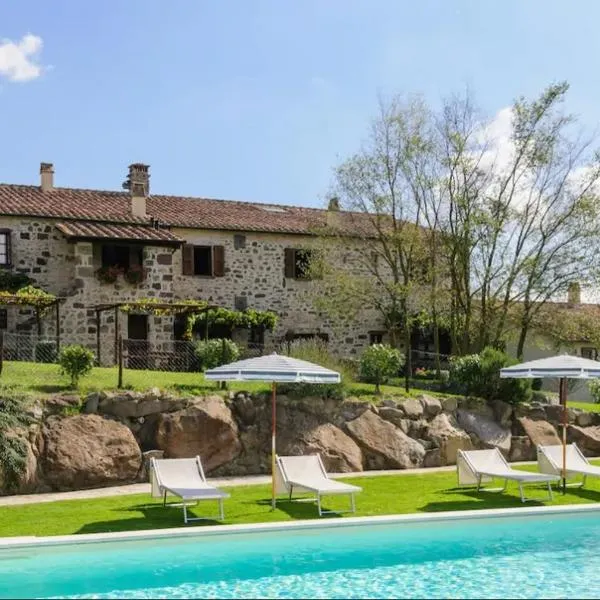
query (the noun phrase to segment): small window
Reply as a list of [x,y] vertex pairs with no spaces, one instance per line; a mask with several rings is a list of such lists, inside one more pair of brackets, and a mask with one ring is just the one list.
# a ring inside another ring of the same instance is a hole
[[314,274],[311,268],[311,263],[315,256],[314,251],[305,249],[299,249],[285,248],[285,274],[286,278],[302,279],[307,280],[313,278]]
[[213,272],[212,267],[212,247],[208,246],[194,246],[194,275],[212,276]]
[[382,344],[383,342],[383,335],[385,335],[381,332],[370,332],[369,337],[369,344],[371,345],[378,344]]
[[11,231],[3,228],[0,232],[0,266],[11,266]]
[[247,308],[247,297],[245,296],[236,296],[234,302],[235,310],[240,311],[245,311]]
[[0,309],[0,330],[6,330],[8,327],[8,318],[7,309]]
[[101,250],[102,267],[117,267],[126,270],[133,266],[139,266],[143,264],[143,251],[142,247],[134,246],[107,244],[103,244]]
[[593,360],[597,360],[598,353],[597,352],[596,348],[592,347],[582,347],[581,350],[581,357]]
[[242,234],[235,234],[234,237],[234,248],[237,249],[242,249],[246,247],[246,236]]

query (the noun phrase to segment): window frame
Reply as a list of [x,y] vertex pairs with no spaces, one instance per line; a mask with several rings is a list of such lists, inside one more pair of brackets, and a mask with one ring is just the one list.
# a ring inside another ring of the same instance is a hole
[[12,249],[11,238],[12,230],[7,228],[0,228],[0,237],[4,237],[4,242],[6,249],[6,262],[0,262],[0,267],[4,268],[8,268],[12,266]]

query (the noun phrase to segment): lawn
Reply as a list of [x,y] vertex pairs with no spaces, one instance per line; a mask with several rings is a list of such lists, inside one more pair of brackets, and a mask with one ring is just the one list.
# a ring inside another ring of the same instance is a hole
[[[123,370],[123,387],[128,390],[145,391],[153,387],[157,387],[175,394],[197,395],[222,393],[217,384],[205,380],[201,372],[174,372],[131,370]],[[41,395],[55,393],[69,390],[69,378],[60,374],[60,367],[55,364],[24,362],[5,362],[0,377],[0,384],[13,386],[26,393]],[[83,394],[93,391],[117,389],[118,372],[116,367],[107,368],[95,367],[89,375],[81,379],[78,391]],[[366,400],[374,400],[374,385],[365,383],[353,382],[348,387],[347,396],[358,396]],[[240,390],[254,392],[268,392],[271,385],[267,382],[232,382],[227,385],[229,390]],[[408,394],[400,387],[383,385],[382,390],[383,395],[391,395],[403,397],[421,395],[424,390],[414,389]],[[426,392],[430,395],[440,395],[433,392]]]
[[[178,527],[193,527],[207,525],[206,521],[183,525],[181,508],[173,507],[163,508],[162,503],[154,500],[148,495],[132,495],[85,500],[75,500],[0,507],[0,536],[43,536],[67,534],[110,532]],[[442,511],[521,507],[516,483],[509,483],[508,493],[478,492],[471,488],[457,488],[455,471],[408,475],[349,478],[344,480],[361,486],[364,492],[357,495],[357,516],[437,512]],[[317,518],[316,506],[312,503],[281,501],[275,511],[270,511],[270,485],[259,485],[227,488],[232,497],[225,501],[225,524],[241,524]],[[565,496],[555,491],[553,505],[594,503],[600,500],[600,480],[593,478],[585,489],[570,488]],[[348,497],[334,497],[324,502],[324,508],[334,509],[347,508]],[[216,506],[205,501],[191,511],[199,516],[216,514]],[[527,497],[545,499],[545,488],[538,486],[526,486]],[[528,506],[542,504],[533,500]],[[526,470],[536,470],[532,465]]]

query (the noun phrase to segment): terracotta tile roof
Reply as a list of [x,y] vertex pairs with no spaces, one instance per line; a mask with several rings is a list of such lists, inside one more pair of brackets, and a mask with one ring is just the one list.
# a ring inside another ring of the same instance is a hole
[[11,215],[68,219],[98,220],[111,222],[148,224],[151,218],[158,219],[162,225],[205,229],[272,232],[303,234],[315,233],[315,229],[327,226],[328,214],[333,216],[340,231],[351,234],[364,227],[367,219],[365,215],[341,211],[337,212],[305,207],[281,206],[211,199],[155,195],[149,197],[147,203],[148,220],[132,217],[130,210],[130,197],[128,192],[101,191],[65,188],[56,188],[50,192],[42,192],[39,186],[0,184],[0,215]]
[[148,226],[132,224],[126,224],[86,221],[68,221],[56,223],[56,228],[68,238],[79,239],[104,239],[151,242],[156,243],[179,244],[184,242],[169,231],[162,228],[158,229]]

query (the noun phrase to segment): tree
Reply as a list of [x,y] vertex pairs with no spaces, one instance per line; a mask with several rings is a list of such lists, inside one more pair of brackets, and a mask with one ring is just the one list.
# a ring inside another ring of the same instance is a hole
[[[369,308],[379,313],[388,331],[392,346],[404,346],[406,385],[408,390],[412,370],[411,351],[411,332],[426,303],[429,257],[427,234],[423,227],[425,207],[426,180],[422,174],[433,153],[430,112],[421,99],[396,97],[388,102],[381,101],[379,115],[372,123],[368,138],[360,151],[342,163],[335,171],[335,195],[341,207],[351,212],[350,217],[356,219],[352,239],[331,227],[323,232],[328,258],[317,267],[324,278],[317,303],[321,310],[344,315],[347,319],[356,318],[357,313]],[[331,254],[337,252],[342,256],[350,244],[355,258],[352,270],[339,271],[330,265],[340,262],[331,260]]]

